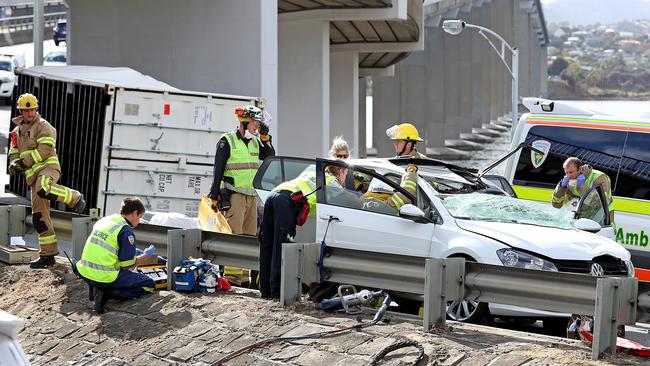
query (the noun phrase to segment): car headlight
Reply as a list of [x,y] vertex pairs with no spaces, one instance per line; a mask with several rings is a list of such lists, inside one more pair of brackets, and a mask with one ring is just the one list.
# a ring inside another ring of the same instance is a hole
[[2,77],[2,82],[13,82],[13,78],[9,77],[4,77],[3,79]]
[[558,268],[551,262],[537,257],[522,251],[515,250],[510,248],[506,248],[497,250],[497,255],[505,267],[510,267],[532,269],[558,272]]
[[625,262],[627,269],[627,275],[632,278],[635,277],[635,269],[633,264],[632,261],[628,260],[625,261]]

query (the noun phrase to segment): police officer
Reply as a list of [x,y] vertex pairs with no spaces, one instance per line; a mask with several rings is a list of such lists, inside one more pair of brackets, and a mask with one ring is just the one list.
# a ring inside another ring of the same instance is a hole
[[[314,217],[316,210],[316,193],[310,194],[316,190],[316,178],[314,172],[309,172],[289,181],[283,183],[272,190],[264,205],[264,212],[259,234],[260,246],[260,270],[259,275],[261,298],[280,298],[281,264],[282,243],[288,242],[290,237],[295,237],[297,224],[301,207],[300,203],[292,198],[293,194],[301,193],[306,196],[309,208],[309,215]],[[325,182],[330,190],[336,190],[338,194],[343,193],[343,186],[348,169],[333,165],[328,168],[325,178]]]
[[387,135],[393,142],[396,154],[396,157],[407,157],[409,156],[419,158],[429,158],[425,155],[420,153],[415,148],[416,143],[423,141],[414,125],[410,123],[401,123],[403,124],[396,125],[386,130]]
[[95,224],[91,234],[85,244],[80,261],[76,262],[76,269],[85,281],[95,287],[94,308],[98,314],[104,313],[104,304],[111,298],[122,300],[132,299],[154,291],[155,284],[154,280],[143,274],[129,270],[129,268],[146,263],[154,254],[155,248],[152,244],[142,255],[136,257],[135,235],[132,229],[138,226],[145,211],[144,205],[140,199],[130,196],[122,201],[119,214],[104,217]]
[[56,129],[38,113],[38,99],[33,95],[28,93],[20,95],[17,101],[17,107],[21,115],[12,119],[13,123],[17,125],[11,133],[11,144],[8,154],[9,167],[7,172],[11,175],[23,174],[31,192],[31,198],[34,226],[38,234],[40,247],[39,258],[30,264],[30,268],[44,268],[55,263],[54,256],[58,254],[57,238],[50,217],[50,201],[62,202],[76,212],[81,214],[85,209],[86,203],[82,194],[76,190],[57,184],[61,171],[56,150]]
[[563,168],[565,175],[561,181],[557,185],[552,196],[552,205],[557,208],[561,208],[565,203],[569,202],[574,198],[581,198],[590,188],[600,185],[602,188],[608,203],[611,223],[614,223],[614,214],[613,199],[611,191],[611,182],[608,175],[585,164],[577,157],[569,157],[563,164]]
[[249,105],[242,108],[236,108],[235,113],[239,122],[238,128],[234,131],[225,133],[218,142],[214,166],[213,182],[208,197],[212,200],[213,209],[225,211],[225,216],[234,234],[257,235],[257,213],[255,192],[253,188],[253,179],[259,166],[259,162],[269,156],[275,156],[264,112],[255,106]]

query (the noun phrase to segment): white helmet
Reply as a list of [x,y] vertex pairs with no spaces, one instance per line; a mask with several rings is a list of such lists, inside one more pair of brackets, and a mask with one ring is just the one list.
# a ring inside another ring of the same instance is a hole
[[391,194],[395,191],[394,190],[391,186],[384,182],[376,178],[373,178],[369,185],[368,192],[377,193],[387,193]]

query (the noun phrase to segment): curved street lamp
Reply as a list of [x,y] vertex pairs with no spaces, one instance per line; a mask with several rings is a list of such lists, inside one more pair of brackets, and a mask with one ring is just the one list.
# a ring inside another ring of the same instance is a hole
[[[478,25],[470,24],[458,19],[453,20],[445,20],[442,25],[442,29],[447,33],[454,35],[460,34],[464,28],[473,28],[478,29],[478,33],[485,39],[499,56],[505,67],[507,68],[512,80],[512,127],[511,134],[513,134],[518,121],[517,117],[518,107],[518,52],[517,48],[511,47],[505,40],[505,39],[495,32],[487,28]],[[497,48],[487,34],[491,35],[501,42],[500,48]],[[505,58],[506,47],[511,53],[511,65],[508,64]]]

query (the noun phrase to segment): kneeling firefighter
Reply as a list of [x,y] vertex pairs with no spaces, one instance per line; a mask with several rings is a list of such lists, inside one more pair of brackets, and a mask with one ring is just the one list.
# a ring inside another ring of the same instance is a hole
[[[316,211],[316,178],[315,173],[311,172],[302,175],[292,180],[283,183],[272,190],[265,203],[263,217],[259,233],[260,249],[259,277],[261,298],[280,298],[282,244],[288,241],[296,235],[296,226],[302,226],[309,216],[314,216]],[[348,169],[343,167],[335,166],[329,166],[325,176],[325,182],[328,187],[337,188],[342,191]]]

